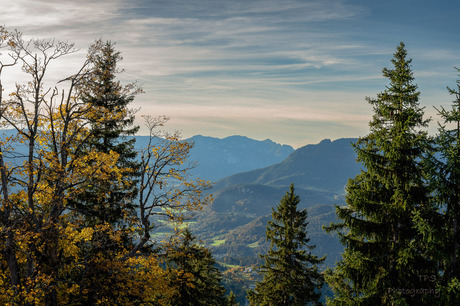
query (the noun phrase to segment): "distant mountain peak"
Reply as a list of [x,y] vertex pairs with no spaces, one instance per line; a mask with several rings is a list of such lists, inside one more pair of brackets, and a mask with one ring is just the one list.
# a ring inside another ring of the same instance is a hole
[[258,141],[253,139],[252,139],[246,136],[238,135],[230,135],[232,136],[228,136],[222,139],[225,140],[251,140]]
[[222,138],[209,136],[199,135],[195,135],[185,140],[191,140],[202,139],[219,141],[228,142],[233,142],[237,141],[251,143],[259,143],[272,144],[279,145],[285,147],[291,147],[293,151],[294,150],[290,145],[282,144],[276,142],[270,139],[261,140],[257,140],[246,136],[240,135],[235,135],[227,136]]
[[248,137],[239,135],[234,135],[223,138],[219,138],[200,135],[197,135],[185,140],[193,141],[195,145],[190,154],[190,160],[198,162],[199,166],[192,171],[193,175],[212,180],[216,180],[236,173],[248,171],[269,166],[281,162],[294,150],[291,146],[278,144],[268,139],[263,141],[252,139]]
[[293,181],[298,187],[314,189],[322,189],[342,193],[348,178],[357,174],[360,169],[359,165],[356,161],[356,156],[350,144],[357,140],[350,138],[348,139],[338,139],[333,141],[326,139],[317,144],[312,144],[304,146],[294,151],[283,161],[265,168],[237,174],[223,179],[216,183],[216,187],[221,188],[243,183],[243,184],[254,183],[275,186],[289,186]]

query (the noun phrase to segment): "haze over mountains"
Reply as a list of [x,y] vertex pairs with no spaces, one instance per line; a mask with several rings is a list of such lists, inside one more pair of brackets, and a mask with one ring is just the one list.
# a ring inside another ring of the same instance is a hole
[[[193,162],[197,162],[197,167],[192,169],[191,173],[194,177],[198,177],[207,180],[216,181],[224,177],[238,173],[269,166],[282,161],[295,150],[291,146],[278,144],[268,139],[263,141],[254,140],[244,136],[230,136],[223,139],[205,136],[197,135],[184,140],[193,142],[195,144],[191,151],[189,160]],[[136,136],[136,149],[141,149],[147,146],[148,136]]]
[[[268,139],[263,141],[254,140],[244,136],[230,136],[222,139],[198,135],[184,140],[193,142],[194,146],[190,153],[189,161],[196,162],[196,167],[189,172],[192,176],[212,181],[216,181],[222,178],[238,173],[265,167],[281,162],[295,150],[291,146],[278,144]],[[16,156],[15,162],[21,164],[28,152],[28,148],[26,144],[14,143],[15,153],[8,153],[8,156]],[[135,136],[136,139],[135,148],[138,151],[147,147],[149,136]],[[7,129],[5,130],[0,130],[0,138],[11,137],[16,134],[16,130]]]
[[195,146],[191,151],[190,159],[198,161],[198,167],[192,171],[194,175],[205,179],[214,181],[233,174],[250,170],[266,167],[282,161],[295,150],[291,146],[278,144],[268,139],[263,141],[254,140],[244,136],[232,136],[221,139],[197,135],[186,140],[195,142]]
[[[198,166],[190,172],[193,176],[215,181],[214,187],[208,192],[213,194],[214,202],[198,214],[192,226],[192,230],[208,247],[212,248],[214,256],[221,262],[246,266],[257,263],[260,253],[264,253],[268,246],[265,237],[266,224],[271,217],[271,209],[277,205],[292,182],[301,200],[300,207],[308,209],[310,225],[307,230],[312,244],[316,245],[315,254],[320,256],[327,255],[325,266],[332,266],[339,259],[343,248],[338,239],[324,232],[321,227],[336,221],[335,205],[345,205],[345,187],[348,179],[355,177],[362,167],[356,162],[356,155],[351,145],[358,140],[353,138],[332,140],[326,139],[317,144],[310,144],[294,150],[292,147],[275,143],[271,140],[259,141],[242,136],[232,136],[222,139],[197,135],[188,139],[196,144],[190,155],[190,160],[197,161]],[[142,148],[147,137],[137,136],[136,148]]]
[[[210,247],[217,259],[230,263],[249,265],[258,261],[258,254],[265,252],[268,245],[265,240],[266,225],[271,216],[271,208],[275,207],[288,189],[290,184],[294,183],[297,193],[301,199],[300,207],[308,209],[310,226],[307,230],[313,244],[318,245],[314,252],[320,256],[327,255],[326,265],[331,266],[339,259],[342,248],[336,237],[332,237],[321,229],[322,225],[327,225],[336,220],[335,205],[344,205],[345,186],[349,178],[353,178],[360,170],[360,166],[356,161],[356,155],[350,145],[358,139],[340,139],[333,141],[326,139],[317,144],[310,144],[295,150],[291,146],[277,144],[270,140],[258,141],[242,136],[232,136],[222,139],[197,135],[188,139],[196,144],[190,155],[190,160],[198,162],[198,166],[191,171],[192,176],[217,182],[209,192],[213,194],[214,202],[197,215],[197,222],[192,227],[192,231]],[[136,136],[136,149],[146,147],[148,136]],[[18,145],[16,153],[27,154],[26,146]],[[13,131],[3,131],[8,137]]]
[[312,244],[318,245],[314,252],[320,256],[327,255],[326,265],[331,266],[339,259],[342,248],[337,238],[329,235],[322,230],[322,225],[327,225],[336,220],[335,213],[335,205],[341,205],[345,203],[344,197],[347,180],[355,176],[361,169],[351,145],[356,139],[340,139],[333,141],[327,139],[317,144],[305,146],[293,151],[281,162],[265,167],[232,175],[217,181],[211,191],[215,201],[198,216],[198,220],[193,229],[208,246],[212,246],[216,257],[232,264],[248,264],[255,263],[258,259],[258,254],[264,251],[268,246],[265,240],[266,222],[270,219],[271,208],[277,205],[291,183],[295,184],[296,192],[301,198],[300,208],[306,208],[309,212],[309,226],[308,231]]
[[249,172],[238,174],[221,180],[216,184],[216,188],[221,188],[230,186],[236,183],[253,183],[277,186],[289,186],[292,182],[299,188],[325,190],[341,193],[350,173],[356,173],[358,167],[354,160],[356,157],[351,145],[357,139],[340,139],[333,141],[326,139],[317,144],[304,146],[294,151],[282,162],[263,169],[259,169]]

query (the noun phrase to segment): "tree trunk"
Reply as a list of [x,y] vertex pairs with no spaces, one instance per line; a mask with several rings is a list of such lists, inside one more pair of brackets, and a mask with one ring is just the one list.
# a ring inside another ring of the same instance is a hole
[[6,241],[4,250],[4,254],[8,265],[8,267],[10,274],[10,279],[12,287],[16,290],[19,285],[20,281],[18,264],[16,258],[15,253],[13,250],[14,240],[13,236],[11,232],[7,233]]

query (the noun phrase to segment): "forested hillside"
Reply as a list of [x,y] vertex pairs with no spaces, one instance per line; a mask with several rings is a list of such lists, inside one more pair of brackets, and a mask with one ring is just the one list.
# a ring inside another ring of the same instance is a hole
[[[121,71],[117,67],[122,58],[112,42],[97,41],[90,47],[82,65],[51,87],[46,86],[52,82],[48,75],[48,68],[76,51],[73,44],[51,40],[25,40],[20,32],[9,32],[0,26],[0,46],[4,55],[0,61],[0,125],[3,131],[0,140],[0,225],[1,229],[0,286],[0,305],[85,305],[194,304],[223,304],[227,300],[225,290],[220,283],[222,275],[215,267],[215,262],[208,250],[199,245],[191,233],[180,227],[187,213],[199,210],[210,202],[211,198],[201,194],[210,187],[210,182],[190,177],[187,172],[192,169],[188,161],[192,144],[181,139],[178,133],[165,133],[158,130],[167,120],[163,117],[143,117],[150,135],[143,150],[135,150],[133,136],[139,128],[134,125],[134,112],[129,105],[142,90],[135,83],[123,84],[116,79]],[[156,243],[153,237],[158,223],[176,225],[167,241]],[[3,82],[17,66],[23,77],[11,88],[3,88]]]
[[[291,146],[278,144],[270,140],[259,141],[242,136],[230,136],[222,139],[198,135],[184,140],[191,143],[193,147],[190,151],[189,161],[196,163],[196,167],[188,171],[192,176],[214,181],[240,172],[244,172],[269,166],[282,161],[294,150]],[[149,136],[136,136],[136,142],[135,147],[139,150],[145,147],[149,140]]]
[[268,247],[265,237],[265,225],[272,208],[279,200],[292,182],[296,187],[296,192],[302,200],[298,206],[309,210],[309,232],[312,238],[312,243],[317,245],[316,251],[319,256],[328,255],[325,264],[332,267],[339,258],[342,248],[337,238],[325,233],[321,227],[335,221],[335,205],[345,205],[345,188],[348,178],[355,176],[360,170],[360,166],[356,161],[356,156],[352,148],[352,144],[357,139],[341,139],[333,141],[326,139],[317,144],[304,146],[294,151],[282,162],[268,167],[238,174],[219,180],[209,192],[213,195],[214,201],[201,212],[193,228],[200,238],[212,248],[216,256],[222,261],[233,264],[250,265],[259,262],[259,254]]
[[[97,40],[89,49],[80,67],[58,80],[49,77],[48,70],[65,57],[77,52],[73,44],[51,40],[25,40],[20,32],[10,32],[0,26],[0,252],[0,305],[243,305],[249,300],[252,305],[297,305],[327,303],[333,305],[455,305],[460,303],[459,227],[460,213],[460,84],[447,90],[455,99],[450,109],[438,108],[441,119],[437,135],[430,136],[427,131],[428,124],[404,43],[398,45],[390,67],[381,71],[389,84],[374,98],[367,98],[374,111],[367,135],[356,139],[325,140],[296,149],[269,141],[256,141],[239,135],[217,140],[202,135],[184,141],[179,132],[165,132],[166,117],[142,116],[148,135],[137,137],[136,112],[130,105],[142,90],[137,84],[119,82],[121,55],[110,41]],[[17,78],[19,73],[21,80],[4,82],[5,78]],[[214,185],[208,178],[219,179]]]

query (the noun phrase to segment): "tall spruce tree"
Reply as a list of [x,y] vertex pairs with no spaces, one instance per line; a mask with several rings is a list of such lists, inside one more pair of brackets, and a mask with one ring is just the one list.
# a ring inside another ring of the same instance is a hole
[[[135,140],[133,136],[140,128],[134,125],[134,112],[129,107],[135,96],[141,90],[133,83],[123,85],[117,78],[118,74],[122,72],[117,66],[122,59],[121,54],[115,50],[114,43],[98,40],[90,48],[88,52],[88,58],[90,65],[84,79],[80,84],[81,100],[91,111],[92,116],[88,116],[90,135],[85,144],[79,151],[82,156],[89,155],[95,152],[107,154],[113,152],[119,155],[116,165],[120,170],[119,174],[124,178],[120,181],[113,172],[104,180],[89,178],[84,190],[75,197],[69,200],[69,206],[84,216],[83,227],[107,224],[124,230],[134,213],[139,173],[139,164],[136,160],[137,153],[134,148]],[[80,294],[80,303],[90,305],[95,304],[97,300],[104,291],[100,284],[100,279],[111,279],[110,272],[99,267],[104,260],[106,265],[116,262],[116,256],[127,247],[131,248],[134,242],[127,231],[120,236],[121,241],[117,241],[111,236],[110,231],[101,230],[95,233],[90,241],[81,251],[82,260],[81,265],[85,267],[80,274],[72,276],[74,282],[80,285],[82,291],[86,291],[86,295]]]
[[447,110],[442,107],[437,110],[444,122],[439,124],[438,134],[435,139],[434,154],[427,158],[433,194],[433,200],[439,212],[440,218],[431,220],[427,236],[432,245],[433,256],[439,260],[441,272],[438,277],[438,283],[442,289],[440,301],[445,305],[460,305],[460,265],[458,261],[460,254],[460,235],[459,231],[460,213],[460,79],[455,90],[448,87],[450,94],[455,96],[451,109]]
[[82,100],[96,110],[95,115],[90,119],[91,131],[91,138],[87,147],[82,149],[83,152],[93,150],[104,153],[115,152],[120,155],[116,166],[121,169],[124,180],[123,186],[111,184],[110,179],[104,182],[96,181],[82,194],[72,204],[87,215],[88,219],[94,222],[101,222],[116,223],[123,218],[124,213],[134,209],[134,201],[137,194],[137,188],[139,164],[136,160],[136,153],[134,149],[135,140],[133,136],[138,130],[139,126],[133,126],[134,120],[134,111],[129,108],[129,104],[134,100],[135,95],[141,91],[134,83],[123,85],[116,79],[118,74],[123,71],[118,68],[118,64],[122,59],[121,54],[115,50],[114,43],[108,41],[104,43],[100,40],[90,47],[89,56],[92,62],[92,71],[86,80],[82,89]]
[[370,126],[370,132],[366,137],[360,138],[354,146],[358,159],[363,165],[365,169],[347,184],[346,206],[336,208],[337,214],[341,221],[326,228],[327,231],[337,231],[345,248],[342,260],[336,265],[335,270],[326,272],[326,280],[335,292],[335,298],[331,304],[352,304],[399,305],[419,303],[428,300],[434,296],[416,290],[431,285],[423,282],[422,276],[437,273],[435,265],[420,246],[421,236],[415,216],[420,220],[434,212],[428,201],[428,192],[421,164],[422,158],[427,147],[427,134],[424,130],[428,123],[423,117],[424,113],[419,104],[419,93],[415,84],[405,45],[401,42],[392,60],[393,69],[383,68],[383,75],[391,81],[384,91],[378,94],[376,99],[367,98],[368,102],[373,105],[374,113]]
[[266,255],[260,255],[264,262],[259,268],[259,272],[263,277],[262,281],[256,283],[255,289],[248,292],[248,299],[252,305],[305,305],[309,303],[319,304],[320,292],[323,283],[323,279],[317,265],[322,263],[325,258],[319,258],[310,252],[316,246],[308,245],[310,240],[307,236],[306,228],[308,224],[306,210],[297,210],[301,199],[294,193],[294,185],[291,184],[290,189],[282,199],[276,209],[272,209],[272,221],[268,221],[266,236],[271,243],[271,247]]

